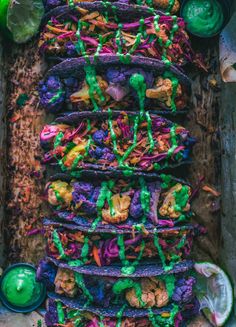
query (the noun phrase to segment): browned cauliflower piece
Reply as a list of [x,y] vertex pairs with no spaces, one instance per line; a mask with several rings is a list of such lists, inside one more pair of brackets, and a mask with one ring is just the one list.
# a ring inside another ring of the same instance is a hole
[[[74,93],[70,96],[70,99],[72,103],[79,103],[81,102],[87,105],[89,105],[91,101],[91,98],[89,90],[90,90],[86,81],[85,79],[82,85],[82,88],[78,91]],[[105,91],[108,87],[108,83],[100,76],[96,76],[97,80],[97,82],[101,90],[106,101],[107,101],[111,98],[110,97]],[[102,104],[103,102],[100,96],[94,90],[94,94],[93,95],[98,104]]]
[[[155,86],[154,88],[148,89],[146,90],[146,94],[147,98],[156,99],[164,103],[169,107],[171,107],[172,96],[172,92],[173,88],[172,85],[172,81],[168,78],[166,78],[158,77],[156,81]],[[176,93],[176,97],[180,96],[182,94],[182,90],[181,85],[178,85]]]
[[[176,199],[174,195],[175,192],[180,192],[183,186],[179,183],[178,183],[170,189],[166,194],[165,198],[162,205],[159,210],[160,215],[163,216],[168,216],[171,218],[179,218],[182,213],[181,211],[178,211],[174,208],[176,208]],[[182,210],[186,212],[190,210],[190,204],[188,201],[186,205]],[[190,187],[188,187],[188,192],[189,196],[191,194]]]
[[52,182],[48,190],[48,201],[51,205],[55,206],[64,204],[69,207],[71,203],[72,199],[72,188],[67,182],[59,181],[55,181],[53,182]]
[[69,297],[74,297],[77,292],[77,287],[75,279],[74,272],[67,269],[65,269],[59,268],[54,282],[55,286],[55,291],[57,294],[61,294],[65,295]]
[[116,194],[111,197],[113,208],[112,208],[114,212],[112,212],[111,208],[105,209],[102,210],[102,214],[103,220],[109,223],[119,223],[125,221],[128,217],[131,200],[130,196],[126,195],[122,196],[120,194]]
[[155,278],[143,278],[140,284],[142,292],[142,295],[140,300],[137,295],[137,291],[133,288],[129,289],[126,293],[126,299],[130,305],[131,306],[137,308],[143,308],[141,307],[148,308],[156,307],[160,308],[168,304],[169,298],[168,299],[168,294],[164,282],[159,280]]

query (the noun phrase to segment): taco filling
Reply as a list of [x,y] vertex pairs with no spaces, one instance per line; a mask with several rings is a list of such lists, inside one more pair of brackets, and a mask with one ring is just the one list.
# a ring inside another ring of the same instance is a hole
[[109,309],[110,316],[104,309],[103,314],[95,314],[93,308],[89,311],[85,309],[82,310],[77,304],[65,299],[60,300],[56,296],[52,296],[49,300],[48,308],[45,317],[46,326],[53,327],[61,326],[68,327],[118,327],[116,326],[125,327],[174,327],[186,326],[186,322],[187,322],[199,313],[199,305],[196,299],[180,307],[175,303],[167,308],[159,309],[155,309],[149,308],[145,314],[141,315],[136,311],[129,315],[128,317],[124,314],[126,307],[122,306],[118,312],[112,314]]
[[107,233],[98,233],[94,232],[91,234],[85,232],[79,231],[77,227],[46,227],[47,249],[47,255],[52,258],[68,263],[71,267],[79,267],[84,265],[93,264],[99,267],[106,266],[113,264],[117,264],[121,266],[121,271],[135,271],[136,267],[142,262],[161,262],[164,270],[167,271],[171,270],[176,263],[181,261],[190,255],[194,236],[202,232],[198,228],[194,228],[186,226],[178,228],[166,229],[152,233],[144,230],[145,233],[118,234],[117,236]]
[[131,223],[151,223],[154,225],[163,225],[166,218],[175,221],[183,221],[191,216],[190,205],[191,187],[173,179],[168,175],[163,175],[163,182],[158,181],[154,182],[146,182],[142,176],[137,180],[111,179],[107,181],[99,181],[95,182],[78,180],[65,181],[61,180],[55,180],[48,183],[46,187],[45,193],[47,200],[54,212],[59,214],[59,217],[68,217],[68,221],[72,221],[78,215],[92,222],[114,224]]
[[[159,69],[153,70],[141,68],[142,65],[131,67],[123,65],[114,65],[97,67],[90,65],[86,66],[81,64],[80,70],[75,64],[75,68],[72,74],[68,73],[69,77],[63,77],[56,76],[56,67],[54,71],[55,75],[48,76],[40,85],[39,90],[41,104],[50,112],[69,111],[108,111],[109,108],[113,110],[144,111],[144,110],[157,111],[165,110],[173,112],[177,112],[185,109],[188,103],[188,81],[184,75],[179,76],[170,71],[162,73]],[[67,64],[63,63],[66,72]],[[76,76],[76,71],[78,71],[79,76]]]
[[129,63],[131,55],[135,55],[147,57],[165,61],[167,65],[174,63],[180,65],[194,60],[194,54],[190,44],[189,38],[185,30],[185,24],[183,19],[176,16],[171,16],[158,13],[145,11],[145,13],[138,11],[129,14],[124,11],[120,10],[121,5],[105,3],[101,2],[100,6],[86,5],[82,4],[71,8],[63,7],[50,13],[50,18],[47,22],[41,35],[39,45],[42,52],[49,56],[68,57],[85,57],[91,55],[107,55],[116,54],[120,57],[120,61],[124,63]]
[[[122,3],[129,4],[133,5],[131,4],[142,6],[146,6],[150,8],[158,9],[169,12],[172,14],[174,14],[178,12],[180,7],[180,3],[179,0],[122,0]],[[73,6],[74,5],[79,5],[82,1],[80,0],[44,0],[44,3],[46,10],[50,10],[58,6],[69,5]],[[83,0],[84,3],[85,2],[93,2],[93,0]],[[116,2],[113,0],[109,2]]]
[[69,269],[63,268],[59,268],[46,262],[41,262],[37,275],[37,279],[45,283],[48,289],[59,295],[77,299],[83,303],[97,306],[107,308],[114,305],[130,307],[139,309],[144,308],[162,308],[173,302],[180,306],[193,300],[193,287],[195,283],[195,278],[190,276],[187,272],[183,275],[163,275],[155,277],[132,278],[130,277],[121,278],[100,276],[98,282],[98,276],[93,275],[91,276],[81,274]]
[[120,114],[115,118],[109,113],[106,119],[99,119],[99,115],[95,114],[91,116],[87,115],[88,119],[82,119],[77,123],[73,125],[65,124],[56,124],[46,125],[40,135],[41,143],[44,148],[49,150],[44,156],[44,162],[58,163],[60,167],[63,171],[72,171],[83,168],[90,168],[103,170],[107,169],[112,170],[123,170],[126,175],[132,174],[132,171],[150,171],[159,170],[174,165],[179,165],[189,158],[190,151],[195,141],[189,134],[185,128],[171,122],[162,117],[151,115],[147,112],[144,117],[139,115],[128,115],[124,113]]

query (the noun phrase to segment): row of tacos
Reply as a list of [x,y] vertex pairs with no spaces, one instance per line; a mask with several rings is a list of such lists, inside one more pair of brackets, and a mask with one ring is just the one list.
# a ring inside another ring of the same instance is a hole
[[[45,188],[44,196],[49,208],[49,216],[44,219],[45,236],[47,243],[47,256],[39,265],[37,278],[46,284],[49,291],[49,301],[45,322],[49,326],[84,327],[137,327],[184,326],[199,310],[199,304],[194,295],[195,279],[191,257],[193,239],[206,231],[202,227],[188,223],[192,215],[191,202],[195,192],[188,183],[171,175],[167,172],[190,162],[191,150],[196,141],[185,128],[166,117],[176,118],[188,109],[191,90],[191,81],[183,72],[183,65],[194,61],[199,63],[199,59],[192,50],[183,20],[166,12],[178,12],[179,1],[159,1],[115,2],[99,1],[83,2],[58,0],[44,2],[49,11],[43,19],[39,47],[40,51],[52,66],[39,86],[40,102],[48,112],[56,115],[53,121],[45,125],[40,135],[41,144],[44,152],[43,159],[51,175]],[[159,9],[168,11],[163,13]]]
[[121,326],[146,326],[145,323],[149,326],[179,326],[198,310],[199,306],[194,294],[193,288],[196,281],[192,269],[194,264],[190,261],[184,262],[178,264],[164,276],[161,266],[151,265],[146,270],[142,270],[142,276],[134,274],[125,278],[120,278],[114,275],[111,275],[109,270],[100,272],[98,282],[98,276],[94,271],[89,275],[82,273],[76,268],[71,267],[48,258],[42,262],[38,270],[37,275],[37,279],[45,283],[50,291],[49,296],[50,300],[46,317],[46,321],[49,326],[57,326],[58,323],[63,323],[67,326],[102,326],[116,326],[119,319]]

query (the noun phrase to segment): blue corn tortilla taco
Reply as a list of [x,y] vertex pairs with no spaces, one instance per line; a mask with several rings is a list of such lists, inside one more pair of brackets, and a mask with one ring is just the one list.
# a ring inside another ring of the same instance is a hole
[[199,303],[195,298],[190,302],[181,307],[175,304],[172,304],[164,308],[154,309],[128,309],[124,307],[108,308],[103,309],[92,306],[85,306],[77,301],[62,297],[53,293],[49,293],[49,300],[47,310],[45,317],[45,322],[48,327],[55,327],[61,324],[66,327],[99,327],[103,326],[108,327],[115,327],[119,326],[130,327],[128,326],[137,327],[179,327],[186,326],[186,323],[199,313]]
[[54,292],[60,296],[67,297],[75,300],[82,304],[94,306],[98,308],[110,308],[124,307],[128,309],[150,309],[163,308],[173,303],[180,307],[192,301],[194,297],[194,286],[197,281],[189,269],[193,263],[186,262],[185,266],[173,268],[171,273],[158,274],[156,275],[154,269],[150,268],[152,275],[143,277],[136,277],[132,275],[121,277],[104,276],[99,275],[99,280],[97,274],[89,275],[78,272],[66,264],[58,266],[50,261],[45,260],[41,262],[37,271],[37,280],[44,283],[49,291]]
[[[109,274],[122,275],[126,273],[142,273],[139,269],[144,269],[144,274],[146,265],[158,262],[162,264],[164,271],[170,271],[176,263],[179,263],[190,256],[194,237],[201,235],[204,231],[199,226],[189,225],[171,228],[153,229],[144,229],[141,231],[125,233],[122,229],[118,231],[108,229],[104,232],[90,231],[85,231],[77,225],[60,223],[52,220],[46,220],[44,223],[47,242],[46,251],[47,255],[53,260],[60,261],[71,266],[87,272],[93,264],[96,273],[103,273],[109,268]],[[145,265],[141,265],[144,260]],[[114,272],[111,271],[114,267]]]
[[42,106],[50,112],[55,113],[67,111],[96,111],[121,110],[141,112],[149,110],[153,113],[173,114],[185,112],[188,106],[191,87],[191,83],[187,76],[175,66],[170,66],[167,71],[165,64],[161,61],[132,55],[129,64],[120,63],[119,56],[109,54],[96,57],[92,56],[85,58],[67,59],[50,69],[45,78],[39,85],[39,93]]
[[188,162],[192,147],[196,141],[185,128],[168,120],[163,117],[146,113],[143,115],[112,111],[114,112],[87,113],[85,112],[68,114],[58,118],[53,123],[45,125],[40,135],[41,143],[46,152],[43,159],[44,163],[56,164],[65,172],[77,171],[83,169],[106,170],[114,171],[119,170],[123,172],[125,176],[131,176],[135,171],[154,172],[177,167]]
[[128,4],[119,2],[113,3],[99,2],[84,2],[74,6],[62,6],[54,9],[45,15],[42,24],[42,30],[40,38],[39,45],[41,52],[47,56],[64,58],[69,57],[82,57],[86,58],[90,55],[111,55],[117,54],[122,62],[127,63],[130,61],[132,55],[152,58],[164,61],[168,67],[173,64],[182,65],[189,62],[193,62],[198,60],[191,46],[189,37],[185,29],[185,24],[183,18],[168,15],[162,12],[143,7],[134,7]]
[[[146,0],[126,0],[116,1],[112,0],[109,2],[113,3],[118,2],[134,5],[136,8],[139,6],[151,8],[158,10],[161,10],[168,13],[175,14],[179,11],[180,7],[180,1],[178,0],[156,0],[152,1]],[[47,11],[51,10],[59,6],[70,5],[79,5],[82,1],[79,0],[45,0],[43,1],[46,11]],[[86,0],[88,1],[83,1],[84,2],[94,2],[96,1]]]
[[118,229],[125,229],[130,231],[135,229],[135,225],[143,224],[145,228],[167,226],[172,227],[180,222],[186,221],[192,216],[191,207],[191,198],[192,190],[191,186],[182,180],[175,178],[170,175],[144,174],[135,174],[130,178],[124,178],[121,172],[112,173],[95,171],[88,171],[84,170],[79,178],[74,178],[67,174],[57,174],[51,177],[45,188],[44,196],[51,208],[53,216],[60,221],[75,223],[88,229],[92,229],[109,230],[118,224]]

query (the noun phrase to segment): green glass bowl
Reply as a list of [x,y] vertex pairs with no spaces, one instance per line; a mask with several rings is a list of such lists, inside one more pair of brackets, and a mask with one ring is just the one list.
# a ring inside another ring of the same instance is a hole
[[[211,38],[216,36],[220,34],[220,33],[227,24],[229,22],[231,15],[232,0],[219,0],[220,5],[221,3],[224,19],[222,26],[218,32],[213,34],[209,36],[202,35],[199,33],[193,33],[192,31],[188,30],[188,27],[186,26],[187,31],[191,34],[198,37],[208,39],[206,38]],[[183,19],[183,11],[185,4],[190,0],[184,0],[181,2],[180,15]]]
[[[19,263],[10,266],[6,269],[1,277],[0,282],[0,299],[5,306],[12,311],[16,312],[25,313],[34,311],[37,308],[43,303],[46,297],[46,290],[45,286],[41,283],[36,281],[36,269],[33,265],[25,263]],[[11,289],[12,295],[12,299],[7,296],[5,292],[6,287]],[[31,288],[27,288],[30,284],[30,280],[29,275],[34,283]],[[21,301],[21,296],[22,298],[22,304]]]

